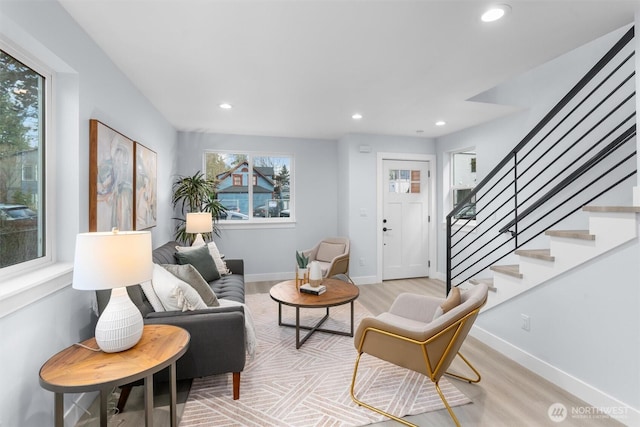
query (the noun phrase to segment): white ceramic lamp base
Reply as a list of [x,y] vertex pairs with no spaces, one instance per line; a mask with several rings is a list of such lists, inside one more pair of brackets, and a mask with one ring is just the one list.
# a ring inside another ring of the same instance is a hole
[[196,237],[193,242],[192,245],[193,247],[197,247],[205,245],[206,243],[201,233],[197,233]]
[[112,289],[109,303],[98,320],[95,331],[96,341],[101,350],[107,353],[111,353],[123,351],[132,347],[140,340],[143,330],[143,318],[138,308],[134,305],[129,296],[125,287]]

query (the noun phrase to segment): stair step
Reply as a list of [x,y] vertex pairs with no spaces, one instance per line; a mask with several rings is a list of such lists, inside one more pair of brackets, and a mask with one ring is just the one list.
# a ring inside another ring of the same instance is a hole
[[515,254],[521,256],[531,258],[539,259],[549,261],[555,261],[555,257],[551,255],[550,250],[548,249],[524,250],[520,249],[515,251]]
[[571,238],[585,240],[595,240],[595,235],[589,233],[589,230],[546,230],[545,235],[558,237]]
[[473,278],[468,281],[472,284],[475,285],[482,283],[487,284],[489,291],[495,292],[498,290],[497,289],[494,285],[494,280],[491,278],[487,278],[481,279]]
[[625,213],[640,213],[640,206],[584,206],[582,211],[591,212],[604,212]]
[[520,273],[519,269],[519,265],[495,265],[490,267],[490,270],[507,275],[518,278],[522,278],[524,276]]

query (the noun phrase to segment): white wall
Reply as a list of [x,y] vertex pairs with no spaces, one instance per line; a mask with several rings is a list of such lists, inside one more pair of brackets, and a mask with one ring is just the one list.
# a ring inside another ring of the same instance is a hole
[[[371,283],[381,280],[378,276],[377,252],[382,234],[382,219],[377,217],[377,190],[376,186],[378,174],[383,172],[377,170],[377,153],[435,154],[435,140],[427,138],[383,135],[351,134],[342,137],[339,142],[340,163],[344,169],[339,172],[347,178],[339,191],[341,230],[351,238],[350,275],[358,284]],[[361,152],[360,147],[364,148],[366,152]],[[364,265],[359,265],[362,258]]]
[[211,150],[290,154],[294,157],[293,173],[296,222],[287,226],[262,226],[247,224],[220,225],[221,235],[214,239],[227,258],[243,258],[248,281],[292,279],[295,265],[295,251],[311,248],[324,237],[336,236],[338,232],[337,222],[338,212],[337,196],[338,180],[337,142],[333,140],[234,135],[188,132],[179,132],[179,154],[178,174],[183,175],[192,175],[199,170],[204,171],[203,156],[204,150]]
[[[611,407],[625,404],[634,409],[623,422],[634,426],[640,407],[640,309],[640,269],[638,265],[640,242],[635,240],[575,271],[569,272],[481,315],[476,323],[480,332],[476,336],[536,372],[574,393],[592,405]],[[440,174],[450,151],[474,146],[477,153],[478,180],[482,179],[502,158],[585,73],[623,34],[624,28],[529,72],[476,98],[482,100],[530,107],[513,116],[437,139]],[[628,185],[607,196],[610,203],[627,205],[631,203],[632,188]],[[531,333],[520,329],[522,313],[531,317]],[[443,233],[439,242],[439,252],[443,253],[446,244]],[[439,220],[443,223],[447,207],[443,206]],[[443,199],[446,189],[440,188],[439,200]],[[444,272],[444,263],[442,259],[438,266]]]
[[[53,202],[56,218],[55,236],[58,261],[72,262],[76,233],[88,230],[88,188],[89,118],[96,118],[158,153],[159,197],[158,223],[165,225],[152,229],[154,244],[170,239],[169,219],[172,215],[169,200],[170,177],[175,170],[176,132],[108,59],[54,0],[36,1],[0,1],[0,34],[39,59],[55,72],[54,126],[56,135],[53,148],[56,161],[48,166],[47,178],[55,177],[56,198]],[[93,321],[90,311],[91,293],[73,290],[69,285],[49,295],[40,294],[24,308],[0,316],[0,335],[3,341],[0,357],[0,377],[5,386],[0,393],[0,426],[40,426],[53,424],[53,393],[39,387],[38,374],[40,366],[51,356],[73,343],[93,335]],[[81,396],[71,395],[65,399],[65,409],[71,408],[70,402]]]

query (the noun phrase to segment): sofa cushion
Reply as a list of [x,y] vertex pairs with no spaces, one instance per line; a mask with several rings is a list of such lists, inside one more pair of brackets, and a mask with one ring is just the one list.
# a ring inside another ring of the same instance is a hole
[[197,291],[188,284],[175,276],[160,265],[154,263],[152,283],[154,290],[160,300],[166,311],[190,311],[207,308],[207,306],[199,295]]
[[155,291],[151,279],[140,284],[140,286],[145,296],[153,308],[154,312],[161,312],[166,311],[160,299]]
[[202,246],[192,250],[175,252],[175,256],[178,260],[178,264],[192,264],[196,269],[207,282],[211,282],[220,278],[220,274],[217,269],[212,257],[207,246]]
[[172,264],[162,264],[161,266],[178,278],[184,281],[196,290],[204,302],[209,307],[216,307],[220,305],[215,294],[209,285],[200,274],[193,265],[189,264],[180,265]]

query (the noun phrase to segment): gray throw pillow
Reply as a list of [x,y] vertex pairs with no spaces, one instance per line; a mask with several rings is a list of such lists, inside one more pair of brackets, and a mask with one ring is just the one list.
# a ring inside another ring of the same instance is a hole
[[178,278],[185,282],[195,289],[208,307],[216,307],[220,305],[218,301],[217,297],[209,285],[195,268],[190,264],[178,265],[180,264],[161,264],[161,266]]
[[178,262],[178,264],[189,264],[193,265],[203,278],[205,281],[210,282],[220,278],[220,274],[217,269],[214,261],[210,254],[208,247],[206,245],[193,250],[185,252],[176,252],[174,255]]

